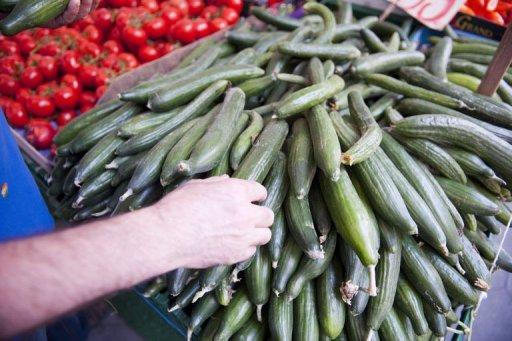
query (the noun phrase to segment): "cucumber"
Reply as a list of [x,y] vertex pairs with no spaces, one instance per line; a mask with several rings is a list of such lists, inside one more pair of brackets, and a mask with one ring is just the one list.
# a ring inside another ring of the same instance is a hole
[[325,254],[323,258],[316,259],[312,259],[308,257],[303,257],[296,271],[290,279],[287,285],[286,292],[286,297],[290,300],[295,299],[300,293],[306,282],[307,282],[317,277],[324,272],[333,257],[336,244],[336,233],[332,230],[329,234],[325,243]]
[[[267,75],[271,75],[279,73],[283,70],[288,63],[291,57],[277,52],[275,53],[267,64],[265,72]],[[308,38],[313,32],[311,28],[306,26],[302,27],[296,29],[291,33],[287,36],[286,40],[290,42],[300,42]]]
[[338,286],[342,277],[340,265],[336,262],[331,262],[322,274],[315,280],[316,292],[316,298],[318,318],[321,329],[322,332],[331,339],[334,339],[340,335],[343,329],[345,322],[345,314],[346,309],[341,296]]
[[251,14],[266,24],[274,26],[278,29],[291,31],[297,28],[301,25],[301,21],[285,16],[278,16],[273,14],[261,7],[252,7]]
[[[236,128],[241,116],[245,101],[245,95],[243,91],[238,88],[230,88],[227,92],[219,112],[212,121],[204,134],[195,145],[189,158],[178,165],[178,171],[184,175],[191,175],[206,172],[214,168],[219,162],[223,155],[227,152],[229,147],[237,136],[231,132],[237,132]],[[231,133],[226,134],[226,131]]]
[[170,296],[174,297],[178,295],[182,292],[186,285],[192,273],[191,269],[185,268],[179,268],[174,270],[167,274],[166,279],[167,277],[167,284],[168,292]]
[[384,94],[385,90],[376,86],[365,84],[367,83],[357,83],[347,87],[341,91],[337,93],[334,97],[331,105],[338,110],[342,110],[343,109],[348,108],[348,94],[353,91],[359,91],[364,99],[367,99],[380,96]]
[[226,276],[215,289],[215,296],[217,300],[218,303],[223,306],[228,306],[231,301],[234,292],[235,292],[232,287],[230,282],[229,277]]
[[228,85],[228,82],[221,80],[214,83],[200,94],[196,98],[186,105],[182,111],[155,129],[146,132],[142,132],[131,138],[118,148],[116,152],[119,155],[127,155],[151,148],[172,131],[184,123],[205,113],[209,110],[214,111],[220,109],[217,107],[210,109],[212,105],[225,91]]
[[173,304],[167,311],[170,312],[187,307],[192,301],[195,295],[200,288],[199,280],[195,279],[187,284],[183,290],[179,295],[175,297],[173,301],[169,302]]
[[[336,26],[334,35],[333,40],[333,42],[337,42],[336,43],[345,41],[350,38],[357,38],[360,36],[360,32],[362,28],[365,28],[363,26],[357,23],[347,23],[345,24],[341,24]],[[364,44],[363,40],[362,43]]]
[[230,165],[232,169],[236,170],[258,136],[261,132],[263,128],[264,124],[263,118],[255,111],[251,111],[249,115],[250,115],[251,124],[245,129],[243,133],[238,136],[231,149],[230,154]]
[[99,105],[90,110],[74,119],[63,128],[59,130],[58,134],[54,137],[54,141],[57,146],[62,146],[71,141],[85,128],[93,124],[97,121],[102,119],[121,107],[124,103],[118,100],[113,100]]
[[461,167],[466,174],[470,176],[479,177],[492,178],[496,176],[493,170],[479,157],[473,153],[466,151],[462,149],[451,147],[443,147],[457,162]]
[[463,248],[459,256],[460,263],[465,272],[465,277],[479,290],[486,291],[489,289],[490,275],[489,271],[481,256],[468,239],[464,236],[465,235],[461,236],[461,240]]
[[288,341],[292,340],[294,321],[293,322],[294,312],[294,302],[287,300],[285,296],[271,295],[270,301],[268,323],[270,334],[273,340]]
[[117,132],[118,136],[126,139],[145,131],[156,127],[162,124],[177,114],[183,108],[177,108],[167,113],[155,114],[151,113],[147,113],[139,115],[129,120],[121,125]]
[[[88,205],[78,211],[73,217],[73,221],[76,222],[95,217],[99,217],[104,215],[108,213],[107,206],[110,200],[110,196],[100,199],[96,199],[97,202],[91,205]],[[105,192],[107,195],[112,193],[112,191]],[[99,194],[103,196],[105,194],[101,193]]]
[[483,215],[494,215],[499,212],[499,208],[496,204],[474,189],[469,186],[441,177],[436,177],[436,179],[449,198],[460,211],[464,213]]
[[396,311],[392,307],[382,323],[381,327],[379,330],[379,335],[382,340],[387,341],[404,341],[408,340],[408,337],[405,328]]
[[326,205],[321,194],[317,184],[312,187],[309,196],[310,209],[315,227],[319,235],[319,240],[322,245],[325,241],[329,232],[333,229],[332,222]]
[[489,262],[493,262],[497,256],[497,265],[501,268],[510,273],[512,269],[512,258],[505,249],[501,249],[498,255],[498,247],[480,231],[471,231],[465,230],[464,233],[467,238],[474,244],[484,259],[488,260]]
[[160,199],[163,195],[163,187],[158,184],[154,184],[149,186],[139,193],[134,196],[129,205],[129,210],[134,211],[150,205]]
[[286,118],[307,110],[318,104],[320,104],[334,95],[343,89],[345,83],[344,83],[343,79],[334,74],[331,78],[321,83],[312,85],[295,92],[284,100],[283,101],[276,111],[277,118]]
[[428,325],[423,309],[422,300],[419,295],[408,281],[400,274],[398,281],[396,295],[394,304],[396,308],[405,314],[410,320],[416,335],[425,335],[428,331]]
[[307,281],[305,284],[300,294],[294,302],[293,313],[294,313],[293,322],[293,340],[302,341],[318,340],[320,332],[319,329],[319,325],[317,317],[318,316],[317,312],[314,281]]
[[242,287],[236,291],[230,304],[224,308],[220,324],[213,340],[216,341],[227,340],[238,331],[242,328],[242,327],[251,317],[254,311],[254,306],[251,302],[245,289]]
[[334,75],[336,67],[336,66],[332,60],[327,60],[323,62],[324,75],[323,79],[327,79],[331,77]]
[[279,265],[279,259],[282,252],[287,235],[287,230],[285,218],[283,211],[279,210],[275,217],[275,221],[271,228],[272,234],[271,240],[268,245],[268,249],[271,262],[272,268],[276,269]]
[[410,319],[404,314],[400,311],[399,310],[395,310],[396,314],[397,314],[399,319],[404,327],[404,330],[407,336],[408,340],[414,340],[416,339],[416,335],[414,332]]
[[[365,318],[364,314],[355,315],[351,314],[346,315],[347,320],[346,322],[347,328],[347,332],[348,340],[361,341],[368,340],[368,332],[366,327]],[[379,340],[378,334],[372,333],[369,336],[371,341],[375,341]]]
[[282,73],[280,73],[276,75],[277,80],[293,84],[305,86],[310,84],[310,80],[306,77],[294,74]]
[[207,320],[218,310],[219,310],[220,306],[216,299],[214,295],[210,294],[209,295],[202,297],[193,307],[192,311],[190,315],[190,320],[188,324],[187,336],[187,340],[191,340],[194,331],[199,327]]
[[[387,48],[389,52],[399,52],[401,47],[401,40],[400,36],[398,32],[394,32],[389,39],[387,43]],[[411,22],[409,21],[405,21],[404,23]]]
[[495,195],[491,193],[485,188],[482,187],[482,186],[471,181],[468,181],[468,185],[477,190],[482,194],[499,206],[500,210],[498,214],[495,216],[500,222],[504,224],[508,224],[509,221],[512,217],[511,213],[509,209],[504,203],[497,199]]
[[246,322],[242,328],[233,336],[232,341],[264,341],[267,331],[267,324],[261,323],[252,317],[248,322]]
[[398,247],[396,254],[381,249],[379,262],[376,269],[377,281],[377,286],[379,290],[377,296],[370,298],[366,312],[366,324],[369,329],[376,331],[380,328],[382,323],[391,312],[396,291],[400,269],[401,253],[401,247]]
[[198,339],[202,341],[212,341],[218,328],[220,324],[220,320],[222,315],[222,311],[218,310],[208,321],[205,327],[201,330],[201,334],[199,338]]
[[165,89],[160,90],[150,96],[148,106],[152,111],[157,112],[166,111],[185,103],[192,99],[213,83],[219,80],[225,80],[233,82],[259,77],[263,75],[264,71],[257,67],[245,65],[235,65],[229,68],[223,66],[215,67],[206,70],[167,84]]
[[395,52],[380,51],[378,53],[371,54],[357,59],[352,63],[351,70],[352,73],[358,76],[364,76],[376,73],[387,73],[398,69],[403,66],[410,66],[419,65],[423,63],[425,59],[425,55],[418,51],[403,51]]
[[375,120],[379,120],[382,116],[387,108],[389,108],[395,105],[401,97],[402,96],[398,95],[392,93],[388,93],[373,103],[369,108]]
[[285,201],[285,211],[289,230],[297,244],[310,259],[323,259],[325,255],[316,232],[311,213],[308,199],[298,199],[293,193],[289,193]]
[[[493,234],[499,235],[500,234],[502,229],[504,229],[504,225],[499,222],[494,216],[477,216],[476,219],[477,220],[479,225],[481,224],[481,225],[485,226],[488,231]],[[475,226],[477,223],[475,220]],[[477,229],[473,229],[474,232]]]
[[239,84],[238,87],[245,93],[247,97],[258,96],[262,94],[263,92],[268,91],[274,86],[277,79],[271,75],[269,76],[264,76],[247,80]]
[[307,197],[316,171],[316,166],[314,158],[314,153],[309,128],[305,119],[297,119],[294,123],[292,129],[292,135],[289,149],[288,166],[288,173],[290,181],[290,185],[291,195],[295,195],[299,199],[303,199]]
[[337,24],[349,24],[352,22],[353,18],[353,12],[351,3],[347,1],[343,0],[338,0],[337,2],[336,0],[337,8],[337,9],[335,13],[335,16]]
[[431,167],[439,171],[443,175],[449,179],[465,184],[467,180],[466,176],[462,168],[452,156],[442,148],[433,142],[425,139],[395,136],[401,144],[405,146],[409,151]]
[[402,31],[401,27],[393,23],[385,21],[377,21],[371,28],[375,33],[381,37],[383,37],[390,36],[396,32],[399,33],[402,40],[408,41],[409,39],[406,34]]
[[314,41],[314,42],[319,43],[330,43],[333,38],[336,24],[336,20],[334,14],[329,8],[324,5],[314,2],[304,4],[303,9],[309,14],[317,14],[321,16],[323,21],[323,28]]
[[445,81],[447,77],[446,73],[450,56],[452,52],[453,40],[449,37],[444,37],[438,42],[437,42],[426,64],[426,70],[430,72],[433,75]]
[[260,205],[270,208],[276,214],[278,213],[283,203],[288,192],[289,184],[289,180],[287,176],[286,166],[287,162],[285,154],[281,152],[279,152],[273,165],[263,184],[267,190],[267,198]]
[[227,277],[232,267],[228,265],[219,265],[207,269],[202,273],[199,279],[201,289],[197,292],[193,298],[193,302],[195,302],[206,294],[212,291],[219,286],[222,281]]
[[386,252],[393,253],[397,253],[401,248],[400,235],[395,227],[386,223],[383,219],[378,219],[378,224],[380,232],[381,246]]
[[[470,229],[468,230],[475,231],[477,228],[477,221],[475,215],[471,214],[462,214],[462,217],[464,221],[465,228]],[[494,219],[496,218],[492,217],[490,218],[494,218]]]
[[78,192],[78,197],[72,205],[75,208],[81,208],[82,202],[86,199],[92,198],[105,190],[110,189],[110,184],[116,172],[112,170],[106,170],[98,175],[94,178],[89,181],[85,182],[80,188]]
[[245,276],[248,295],[252,303],[256,306],[257,318],[259,322],[262,322],[262,308],[269,300],[271,288],[271,278],[272,270],[270,256],[267,248],[263,246],[258,247],[251,264],[245,272]]
[[114,187],[125,180],[129,180],[133,173],[138,166],[145,155],[143,151],[141,153],[129,156],[129,160],[124,163],[122,168],[118,168],[116,176],[112,180],[111,185]]
[[411,237],[405,237],[402,241],[402,266],[403,272],[409,281],[428,304],[434,307],[438,312],[448,312],[451,308],[451,304],[442,282],[441,278],[422,250]]
[[381,52],[388,52],[388,48],[375,33],[369,29],[365,28],[363,28],[360,32],[361,37],[364,41],[366,45],[366,46],[370,51],[370,53],[375,54]]
[[0,31],[5,35],[12,36],[22,31],[33,28],[43,26],[64,12],[68,6],[69,0],[19,0],[14,7],[5,18],[0,21]]
[[436,269],[443,282],[446,291],[450,297],[465,305],[474,306],[478,301],[479,295],[475,289],[470,284],[460,273],[449,265],[443,258],[439,256],[432,250],[427,247],[423,248],[424,253]]
[[[251,31],[231,30],[226,33],[226,38],[228,42],[240,48],[244,48],[252,46],[260,39],[262,38],[263,34]],[[244,51],[246,50],[241,50]]]
[[322,60],[326,60],[330,59],[336,61],[352,60],[361,57],[361,52],[356,47],[349,45],[336,44],[308,43],[281,42],[278,46],[278,51],[285,55],[305,59],[316,57]]
[[[289,33],[281,31],[276,33],[275,31],[270,34],[262,36],[253,46],[253,48],[257,54],[256,60],[262,56],[265,55],[269,56],[269,60],[271,58],[276,45],[287,37]],[[257,61],[253,61],[255,65],[258,65]]]
[[176,67],[178,69],[182,69],[191,64],[195,61],[199,59],[206,54],[211,52],[216,41],[212,38],[207,38],[198,43],[196,47],[182,59],[181,59],[179,63]]
[[278,296],[285,291],[289,280],[297,268],[301,259],[302,251],[291,236],[288,236],[287,240],[284,247],[279,260],[278,266],[273,277],[273,290],[276,296]]
[[451,83],[461,86],[473,92],[477,92],[481,82],[481,80],[473,76],[462,73],[450,72],[448,73],[447,74],[447,80]]
[[427,321],[430,329],[436,337],[442,338],[446,335],[447,329],[447,324],[445,316],[437,311],[435,309],[425,302],[423,306],[424,306],[424,310]]

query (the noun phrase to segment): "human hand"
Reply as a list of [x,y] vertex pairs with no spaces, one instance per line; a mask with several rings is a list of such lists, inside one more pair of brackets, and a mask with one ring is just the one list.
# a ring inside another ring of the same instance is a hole
[[79,20],[83,18],[91,12],[97,7],[99,0],[70,0],[68,5],[66,11],[60,15],[56,18],[50,21],[46,26],[50,28],[54,28],[67,25]]
[[230,264],[245,260],[254,254],[258,245],[266,244],[271,239],[271,232],[269,228],[273,222],[274,216],[272,210],[252,203],[264,200],[266,196],[266,189],[259,183],[225,177],[214,177],[204,180],[193,180],[185,184],[168,195],[156,204],[148,208],[158,219],[156,226],[162,242],[174,245],[173,256],[182,259],[185,267],[194,268],[204,268],[220,264]]

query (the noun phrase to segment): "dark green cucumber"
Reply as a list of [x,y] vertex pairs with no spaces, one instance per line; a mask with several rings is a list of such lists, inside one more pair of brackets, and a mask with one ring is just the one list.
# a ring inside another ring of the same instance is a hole
[[[279,73],[287,66],[289,61],[291,57],[280,53],[274,53],[274,54],[267,64],[265,72],[267,75],[271,75]],[[296,29],[286,37],[286,40],[290,42],[301,42],[311,36],[313,32],[311,28],[304,26]]]
[[296,271],[290,279],[287,285],[286,291],[286,295],[289,300],[295,299],[299,294],[307,281],[311,280],[322,274],[330,263],[334,253],[337,239],[335,231],[331,231],[328,236],[324,246],[325,253],[323,258],[316,259],[312,259],[308,257],[303,257]]
[[281,42],[278,46],[278,51],[285,55],[306,59],[314,57],[317,57],[323,60],[331,59],[337,61],[352,60],[361,56],[361,52],[355,47],[350,45],[334,44],[310,43]]
[[205,52],[211,53],[212,48],[216,43],[215,39],[207,38],[198,43],[196,47],[182,59],[176,67],[178,69],[182,69],[191,64],[207,53]]
[[204,328],[202,328],[200,337],[198,339],[201,341],[212,341],[218,328],[219,327],[222,315],[222,310],[219,310],[209,319]]
[[258,321],[253,317],[247,322],[243,326],[232,338],[233,341],[265,341],[267,332],[267,323],[262,323]]
[[331,78],[321,83],[312,85],[295,92],[285,99],[283,101],[276,111],[276,115],[280,118],[285,118],[299,113],[309,109],[318,104],[320,104],[336,94],[337,93],[342,90],[345,84],[342,78],[334,74]]
[[316,232],[309,205],[309,201],[307,198],[303,199],[298,199],[293,193],[289,193],[285,201],[285,211],[289,230],[297,244],[310,259],[324,259],[324,252],[320,243],[318,236]]
[[422,250],[411,237],[405,237],[402,241],[402,269],[409,281],[428,304],[434,307],[438,312],[448,312],[451,308],[451,304],[442,282],[441,278]]
[[445,316],[434,309],[432,306],[425,302],[423,306],[424,306],[424,310],[427,321],[430,329],[436,337],[444,338],[447,332],[447,324]]
[[[368,340],[368,331],[366,326],[364,314],[355,315],[351,314],[346,315],[347,320],[346,323],[348,340],[361,341]],[[375,341],[379,340],[378,334],[373,333],[369,336],[371,341]]]
[[388,224],[383,220],[379,218],[378,223],[380,232],[381,246],[386,252],[394,253],[398,252],[401,248],[401,237],[397,230],[394,226]]
[[258,247],[251,265],[246,269],[244,278],[246,279],[247,292],[251,301],[256,307],[257,318],[259,322],[262,322],[262,306],[267,303],[269,299],[271,291],[271,278],[272,272],[271,261],[268,249],[264,246]]
[[145,154],[146,153],[142,152],[134,155],[130,155],[130,159],[124,164],[122,168],[118,168],[116,176],[112,180],[111,185],[114,187],[125,180],[130,179],[134,171],[138,166]]
[[262,183],[266,177],[280,150],[288,133],[288,124],[284,121],[278,120],[276,121],[272,121],[267,124],[249,152],[233,175],[236,178],[256,181]]
[[394,305],[409,318],[412,324],[415,334],[420,335],[426,334],[428,330],[428,325],[423,310],[422,300],[419,295],[408,281],[401,274],[399,277]]
[[171,301],[172,305],[167,311],[170,312],[187,307],[192,301],[195,295],[200,288],[199,280],[195,279],[188,283],[185,287],[182,292]]
[[264,76],[257,78],[250,79],[238,84],[238,87],[245,93],[247,97],[258,96],[266,91],[270,91],[270,89],[274,86],[277,79],[271,75],[269,76]]
[[488,260],[489,262],[493,262],[497,256],[497,265],[506,271],[511,272],[512,270],[512,258],[505,249],[501,249],[498,255],[498,245],[496,245],[479,230],[475,231],[471,231],[465,230],[464,233],[467,238],[474,244],[484,259]]
[[231,266],[227,265],[218,265],[204,270],[199,279],[200,284],[202,288],[197,292],[193,298],[193,302],[197,301],[197,300],[213,290],[220,285],[220,284],[228,275],[231,270]]
[[379,334],[380,338],[384,341],[404,341],[409,340],[404,326],[396,311],[392,307],[391,309],[383,321],[379,330]]
[[474,188],[484,195],[489,199],[495,203],[500,209],[499,213],[494,216],[503,224],[508,224],[509,220],[512,219],[512,215],[509,208],[501,201],[497,198],[495,194],[490,193],[487,189],[482,187],[482,186],[471,181],[468,181],[468,185]]
[[249,126],[245,129],[243,133],[238,136],[231,149],[230,154],[230,164],[232,169],[236,170],[258,136],[263,129],[264,123],[262,118],[256,111],[251,111],[249,115],[250,115],[251,122]]
[[0,2],[0,12],[9,13],[15,6],[19,1],[20,0],[3,0],[1,1]]
[[266,10],[262,7],[253,7],[250,12],[257,18],[265,23],[273,26],[277,28],[277,29],[288,30],[288,31],[293,30],[297,28],[301,25],[301,21],[285,16],[278,16],[273,14]]
[[166,88],[158,91],[150,96],[148,106],[151,110],[157,112],[165,111],[185,103],[194,98],[211,84],[219,80],[225,80],[234,82],[262,76],[265,72],[261,69],[253,66],[243,65],[235,65],[229,68],[223,66],[217,67],[213,67],[209,69],[167,84]]
[[225,306],[229,305],[231,301],[234,292],[235,292],[232,287],[229,277],[225,277],[220,283],[215,290],[215,296],[220,305]]
[[303,9],[309,14],[317,14],[321,16],[323,21],[323,28],[322,30],[315,39],[314,42],[319,43],[330,43],[333,38],[336,24],[336,20],[333,13],[329,8],[324,5],[314,2],[304,4]]
[[143,108],[131,103],[127,103],[113,112],[92,124],[83,128],[69,144],[69,150],[73,155],[87,151],[97,144],[103,137],[116,130],[120,124],[126,121],[136,115],[142,112]]
[[483,215],[496,215],[499,211],[499,207],[493,202],[476,190],[468,186],[452,180],[440,177],[436,177],[437,182],[441,185],[442,188],[449,198],[457,208],[459,210],[464,213]]
[[394,309],[396,310],[395,311],[398,316],[404,327],[404,330],[406,333],[408,340],[414,340],[416,339],[416,335],[413,328],[412,324],[409,318],[399,310]]
[[389,108],[396,104],[397,102],[401,97],[401,96],[396,94],[390,93],[392,94],[387,94],[383,96],[375,102],[370,106],[370,110],[375,119],[375,120],[379,120],[382,116],[387,108]]
[[242,328],[242,327],[251,317],[254,311],[254,306],[249,299],[245,288],[242,287],[236,291],[230,304],[224,308],[220,324],[213,340],[216,341],[226,341],[233,335]]
[[464,184],[468,181],[462,168],[452,156],[442,148],[433,142],[425,139],[400,137],[401,136],[396,136],[400,143],[404,145],[409,151],[431,167],[439,171],[441,174],[450,179]]
[[173,297],[178,295],[182,292],[186,285],[192,273],[191,269],[185,268],[179,268],[174,270],[167,274],[167,286],[169,295],[173,296]]
[[283,211],[279,210],[275,217],[275,221],[271,228],[272,236],[268,246],[269,255],[271,260],[272,266],[275,270],[279,265],[280,256],[282,252],[287,235],[287,230],[285,218]]
[[[271,58],[274,49],[277,44],[288,36],[288,32],[282,32],[284,31],[276,32],[275,31],[270,34],[262,36],[253,46],[253,48],[258,55],[260,55],[256,57],[257,60],[260,56],[267,55]],[[254,61],[254,64],[258,65],[257,61]]]
[[316,170],[313,147],[308,125],[306,120],[302,118],[295,121],[292,128],[292,135],[289,149],[288,160],[288,173],[290,181],[290,195],[294,195],[299,199],[307,198]]
[[374,32],[369,29],[365,28],[361,29],[360,34],[365,43],[367,48],[369,49],[372,54],[375,54],[381,52],[388,52],[388,48],[387,47],[382,41]]
[[177,108],[169,112],[157,114],[149,113],[142,114],[134,117],[121,125],[117,132],[118,136],[125,138],[129,138],[143,132],[156,127],[162,124],[167,121],[174,116],[184,108]]
[[102,119],[121,107],[124,103],[118,100],[113,100],[108,102],[101,104],[81,115],[76,118],[59,131],[59,133],[55,136],[54,141],[57,145],[57,146],[61,146],[69,142],[75,138],[83,129],[89,126]]
[[476,176],[474,177],[482,176],[487,178],[491,178],[496,176],[493,170],[479,157],[475,153],[468,152],[462,149],[450,147],[443,147],[457,162],[466,174],[470,176]]
[[310,280],[304,284],[303,289],[293,303],[294,304],[293,311],[294,315],[293,322],[293,340],[302,341],[307,341],[316,340],[320,337],[317,309],[317,304],[315,294],[315,289],[314,282]]
[[453,42],[450,37],[444,37],[438,42],[437,42],[426,64],[426,69],[433,75],[446,81],[446,75],[448,64],[452,50],[452,46]]
[[269,325],[270,334],[273,340],[286,341],[291,341],[292,339],[294,320],[293,322],[294,314],[294,302],[290,301],[284,296],[271,295],[269,308],[268,327]]
[[376,53],[356,59],[352,64],[351,68],[351,72],[359,76],[363,76],[375,73],[387,73],[398,69],[403,66],[411,66],[423,64],[425,58],[424,54],[418,51],[404,51],[394,52],[380,51],[380,53]]
[[220,305],[213,294],[209,294],[209,295],[202,297],[193,307],[192,311],[190,315],[190,320],[188,324],[187,336],[187,340],[191,340],[193,332],[199,327],[215,313],[220,307]]
[[276,214],[279,212],[282,205],[288,192],[289,184],[286,167],[287,162],[285,154],[281,152],[279,152],[273,165],[263,184],[267,190],[267,198],[260,205],[270,208]]
[[[91,205],[85,206],[78,211],[76,213],[73,217],[73,221],[77,222],[85,220],[90,218],[103,216],[108,213],[107,206],[110,200],[110,197],[103,197],[102,199]],[[104,192],[104,193],[108,194],[112,193],[112,191]],[[104,195],[101,192],[100,195]]]
[[375,33],[381,37],[383,37],[390,36],[396,32],[399,33],[402,40],[408,41],[409,39],[400,26],[388,21],[379,21],[374,24],[371,28]]
[[457,301],[466,305],[475,305],[478,301],[479,294],[477,292],[464,277],[441,257],[428,247],[423,248],[424,253],[437,271],[442,280],[447,293],[452,299],[456,299]]
[[345,317],[346,309],[341,296],[338,286],[342,277],[341,272],[341,268],[337,262],[331,262],[322,274],[315,280],[316,292],[316,298],[318,318],[322,332],[331,339],[334,339],[340,335],[343,329],[345,322]]
[[478,251],[474,248],[472,244],[465,236],[461,236],[461,240],[463,247],[462,251],[459,256],[460,263],[462,267],[465,271],[465,277],[479,290],[487,291],[489,287],[490,275],[489,271]]
[[83,201],[94,196],[111,187],[110,185],[111,181],[116,173],[114,170],[106,170],[83,184],[80,188],[78,192],[78,196],[76,200],[73,204],[73,207],[77,208],[81,207]]
[[333,229],[333,225],[326,205],[317,184],[312,187],[309,194],[309,200],[311,212],[314,224],[319,236],[320,243],[324,243],[326,239],[329,232]]
[[278,296],[285,291],[289,280],[297,268],[301,259],[302,254],[303,254],[301,249],[290,235],[287,239],[279,260],[278,266],[273,277],[273,290],[276,296]]
[[241,30],[231,30],[226,33],[226,38],[228,42],[240,48],[243,48],[253,46],[261,38],[263,34],[257,32]]
[[19,0],[11,11],[0,23],[0,31],[5,35],[11,36],[28,29],[43,26],[64,12],[68,6],[69,0]]
[[149,186],[134,196],[130,202],[129,207],[129,211],[134,211],[150,205],[158,200],[162,197],[163,193],[163,187],[159,184],[154,184]]
[[499,222],[494,216],[477,216],[476,219],[481,224],[486,227],[486,228],[490,233],[495,234],[500,234],[502,229],[504,229],[504,225]]

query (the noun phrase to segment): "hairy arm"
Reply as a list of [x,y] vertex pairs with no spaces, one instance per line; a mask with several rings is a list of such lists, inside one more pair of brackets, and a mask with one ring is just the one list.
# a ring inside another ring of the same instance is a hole
[[255,247],[269,241],[271,233],[267,227],[273,223],[273,213],[267,209],[251,203],[265,199],[266,192],[262,185],[223,177],[191,182],[170,194],[157,204],[148,208],[122,216],[91,223],[77,228],[0,245],[0,339],[34,328],[103,296],[132,286],[142,281],[179,267],[202,268],[217,264],[232,263],[246,259],[255,252]]

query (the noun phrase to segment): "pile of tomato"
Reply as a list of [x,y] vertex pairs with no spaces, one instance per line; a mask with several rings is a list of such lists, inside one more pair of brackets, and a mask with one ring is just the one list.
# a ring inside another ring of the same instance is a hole
[[23,32],[13,37],[0,36],[0,105],[12,127],[25,129],[25,137],[38,149],[48,149],[58,128],[65,125],[77,115],[92,108],[107,88],[110,80],[142,64],[157,59],[178,47],[192,42],[236,23],[242,10],[244,0],[169,0],[165,1],[149,0],[104,0],[96,10],[83,19],[69,26],[55,29],[39,28]]
[[483,18],[502,26],[508,25],[512,20],[512,0],[466,0],[466,1],[462,8],[461,7],[461,12],[474,16],[482,17]]

